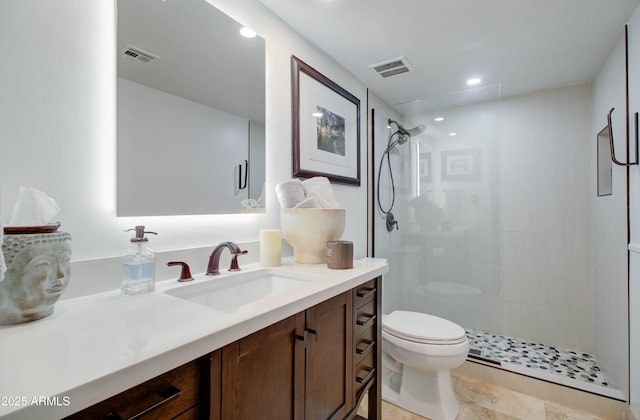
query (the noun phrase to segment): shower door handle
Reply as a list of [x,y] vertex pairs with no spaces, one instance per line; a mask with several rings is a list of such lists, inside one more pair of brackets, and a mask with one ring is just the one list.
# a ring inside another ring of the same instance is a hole
[[[239,190],[242,190],[247,188],[248,176],[248,160],[244,159],[244,166],[245,168],[244,173],[244,177],[242,175],[243,164],[239,164],[238,167],[238,186]],[[243,178],[244,178],[244,182],[243,183]]]
[[636,111],[634,120],[635,122],[635,133],[634,144],[635,142],[634,151],[635,157],[634,161],[622,162],[616,159],[615,152],[613,137],[612,117],[612,113],[615,108],[611,108],[607,116],[608,129],[611,158],[612,162],[620,166],[627,166],[638,165],[639,161],[638,156],[638,146],[639,142],[638,139],[639,136],[638,131],[639,131],[638,124],[638,114]]

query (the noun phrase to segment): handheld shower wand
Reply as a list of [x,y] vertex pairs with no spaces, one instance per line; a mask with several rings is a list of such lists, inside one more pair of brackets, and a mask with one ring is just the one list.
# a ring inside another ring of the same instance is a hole
[[[396,124],[396,130],[389,136],[386,148],[382,155],[380,162],[377,180],[377,201],[379,209],[386,217],[386,228],[388,232],[392,232],[394,227],[398,230],[398,223],[391,211],[395,203],[395,187],[389,152],[397,146],[405,143],[412,137],[421,133],[425,129],[425,125],[420,125],[414,128],[408,130],[396,121],[388,119],[388,125],[390,129],[391,124]],[[383,162],[385,161],[385,156],[389,172],[391,187],[391,202],[389,208],[385,211],[380,200],[380,180]],[[393,141],[394,136],[398,137]]]

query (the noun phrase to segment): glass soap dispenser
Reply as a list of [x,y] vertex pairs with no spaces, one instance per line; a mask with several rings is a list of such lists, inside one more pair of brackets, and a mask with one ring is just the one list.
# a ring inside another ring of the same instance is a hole
[[122,262],[123,266],[122,293],[132,295],[145,293],[154,291],[155,287],[155,251],[148,247],[148,239],[144,234],[152,234],[157,235],[157,233],[144,230],[145,226],[140,225],[124,231],[126,232],[135,230],[135,237],[131,239],[131,246],[123,256]]

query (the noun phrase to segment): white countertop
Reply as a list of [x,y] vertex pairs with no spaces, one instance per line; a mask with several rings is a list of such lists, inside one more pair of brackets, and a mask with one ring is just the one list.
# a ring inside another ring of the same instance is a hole
[[[323,264],[313,265],[286,263],[278,267],[263,269],[256,265],[247,267],[238,273],[224,272],[217,277],[196,276],[196,280],[186,283],[171,281],[157,283],[155,293],[129,297],[116,291],[57,302],[53,315],[34,322],[12,326],[0,327],[0,417],[32,420],[59,418],[80,410],[241,338],[389,271],[386,261],[379,259],[363,259],[354,262],[354,269],[330,270]],[[259,305],[249,305],[235,312],[219,311],[166,294],[166,290],[207,282],[215,282],[258,269],[298,277],[310,281],[299,287],[262,299]]]

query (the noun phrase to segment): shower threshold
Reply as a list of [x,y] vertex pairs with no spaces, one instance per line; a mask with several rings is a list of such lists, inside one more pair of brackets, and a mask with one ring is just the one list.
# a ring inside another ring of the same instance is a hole
[[617,399],[624,400],[623,394],[608,383],[594,356],[586,353],[572,351],[504,336],[466,328],[466,334],[470,343],[470,348],[468,360],[500,368],[509,371],[593,393]]

